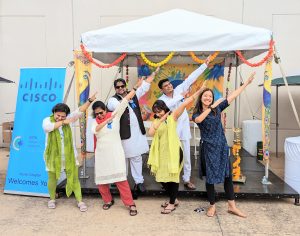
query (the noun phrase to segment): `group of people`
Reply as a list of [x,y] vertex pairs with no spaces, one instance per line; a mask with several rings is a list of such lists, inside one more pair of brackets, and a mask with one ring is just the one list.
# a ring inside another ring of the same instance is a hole
[[195,186],[191,181],[190,138],[191,138],[188,113],[185,108],[191,103],[196,101],[192,119],[198,125],[201,132],[200,148],[201,152],[199,173],[201,177],[206,175],[206,186],[208,198],[210,205],[206,213],[210,218],[216,214],[214,184],[224,183],[224,187],[228,202],[228,212],[243,217],[247,216],[235,206],[228,147],[221,121],[221,112],[253,81],[253,75],[239,88],[226,98],[214,101],[213,90],[206,88],[201,88],[189,97],[185,97],[190,87],[205,70],[210,62],[209,56],[204,63],[192,73],[179,85],[174,89],[168,78],[161,80],[158,85],[163,94],[151,107],[155,118],[148,132],[153,138],[150,150],[146,137],[146,133],[138,101],[149,89],[159,68],[144,80],[140,80],[131,91],[127,91],[125,79],[118,79],[114,81],[115,95],[109,99],[107,105],[100,101],[95,101],[96,94],[90,97],[86,103],[70,114],[70,108],[65,104],[61,103],[53,107],[51,116],[44,119],[43,128],[46,134],[46,144],[44,157],[49,178],[48,183],[50,198],[48,208],[54,209],[56,205],[55,195],[57,182],[65,172],[67,178],[66,193],[68,197],[74,192],[78,208],[82,211],[87,211],[87,206],[82,200],[80,183],[78,177],[78,169],[77,154],[72,135],[70,124],[76,121],[92,103],[93,115],[95,119],[92,125],[92,131],[96,136],[95,157],[95,181],[104,203],[102,208],[107,211],[115,203],[111,195],[109,185],[115,183],[120,193],[121,199],[132,217],[138,214],[127,179],[129,165],[135,184],[134,189],[141,192],[146,192],[142,170],[142,154],[149,152],[148,165],[156,181],[160,183],[168,195],[169,199],[161,205],[161,214],[170,214],[179,204],[177,197],[180,180],[180,173],[183,168],[183,180],[185,189],[196,190]]

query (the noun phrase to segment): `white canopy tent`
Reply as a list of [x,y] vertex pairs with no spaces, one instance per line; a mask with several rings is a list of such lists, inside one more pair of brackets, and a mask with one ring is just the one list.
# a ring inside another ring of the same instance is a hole
[[[136,58],[142,52],[146,53],[147,58],[155,62],[161,61],[172,51],[176,53],[169,63],[176,64],[195,64],[189,54],[190,51],[194,52],[199,56],[205,57],[215,51],[220,51],[218,57],[228,58],[231,60],[225,60],[226,65],[232,63],[236,66],[242,63],[237,58],[235,51],[241,50],[245,58],[249,59],[269,50],[269,44],[272,37],[272,31],[265,29],[232,22],[180,9],[175,9],[166,12],[101,29],[84,33],[81,36],[81,40],[87,51],[93,52],[93,57],[105,63],[110,63],[119,57],[121,53],[127,53],[125,64],[131,66],[137,66]],[[237,103],[235,103],[235,113],[234,126],[237,127]],[[266,167],[266,181],[268,178],[268,161]],[[237,88],[237,77],[234,84]]]
[[269,49],[269,43],[272,36],[272,32],[266,29],[249,26],[191,12],[179,9],[175,9],[166,12],[101,29],[84,33],[80,36],[83,44],[87,50],[93,52],[93,57],[105,63],[110,63],[120,56],[120,53],[126,52],[128,56],[126,63],[130,66],[136,66],[136,56],[144,51],[149,59],[155,61],[159,61],[165,57],[169,52],[174,51],[178,56],[174,56],[170,63],[195,63],[188,54],[189,51],[200,52],[203,56],[215,51],[220,51],[219,57],[227,57],[234,54],[234,50],[242,50],[245,58],[252,58]]

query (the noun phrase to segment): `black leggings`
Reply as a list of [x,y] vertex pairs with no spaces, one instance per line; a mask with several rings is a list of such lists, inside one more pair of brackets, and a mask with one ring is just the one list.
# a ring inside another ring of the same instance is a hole
[[[227,200],[234,200],[234,193],[233,186],[232,177],[230,174],[230,177],[226,177],[224,183],[224,189],[226,194]],[[206,187],[208,198],[208,200],[212,206],[213,205],[215,204],[215,191],[214,184],[210,184],[206,183]]]
[[163,187],[166,191],[168,195],[170,198],[169,202],[170,204],[174,204],[177,197],[179,187],[179,183],[171,182],[167,182],[165,183],[161,183]]

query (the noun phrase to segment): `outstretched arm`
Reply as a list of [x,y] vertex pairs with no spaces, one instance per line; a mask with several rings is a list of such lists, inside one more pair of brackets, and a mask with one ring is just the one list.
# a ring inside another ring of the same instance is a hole
[[201,88],[192,95],[184,100],[184,101],[178,108],[174,110],[172,114],[174,118],[175,121],[180,117],[187,105],[194,101],[199,95],[201,93],[202,89]]
[[207,67],[210,61],[210,56],[208,56],[205,62],[206,63],[204,63],[190,74],[187,78],[187,79],[183,81],[180,85],[178,85],[175,89],[176,92],[181,94],[182,93],[187,92],[190,87],[197,79],[205,70]]
[[141,82],[141,86],[139,86],[136,92],[136,95],[139,100],[144,94],[145,94],[149,91],[151,84],[153,81],[155,77],[155,76],[159,71],[159,67],[149,76],[148,76],[146,80],[141,79],[139,82],[140,84]]
[[244,89],[252,82],[256,73],[254,71],[250,76],[245,82],[244,84],[230,94],[227,99],[229,104],[238,96],[239,96]]
[[85,112],[93,101],[97,98],[96,97],[97,92],[93,94],[88,100],[89,101],[86,101],[83,105],[79,107],[79,111],[81,112]]

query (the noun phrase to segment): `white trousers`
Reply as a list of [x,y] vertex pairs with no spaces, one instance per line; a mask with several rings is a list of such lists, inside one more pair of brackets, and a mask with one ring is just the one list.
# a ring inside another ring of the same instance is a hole
[[144,179],[142,173],[142,168],[143,162],[142,157],[141,155],[133,157],[127,158],[126,159],[126,172],[128,176],[128,162],[130,162],[130,166],[131,174],[134,180],[135,184],[143,183],[144,181]]
[[188,182],[190,181],[191,173],[191,166],[190,149],[190,141],[189,139],[187,140],[181,140],[181,142],[183,149],[183,156],[184,160],[183,171],[184,172],[183,176],[183,180],[184,182]]

